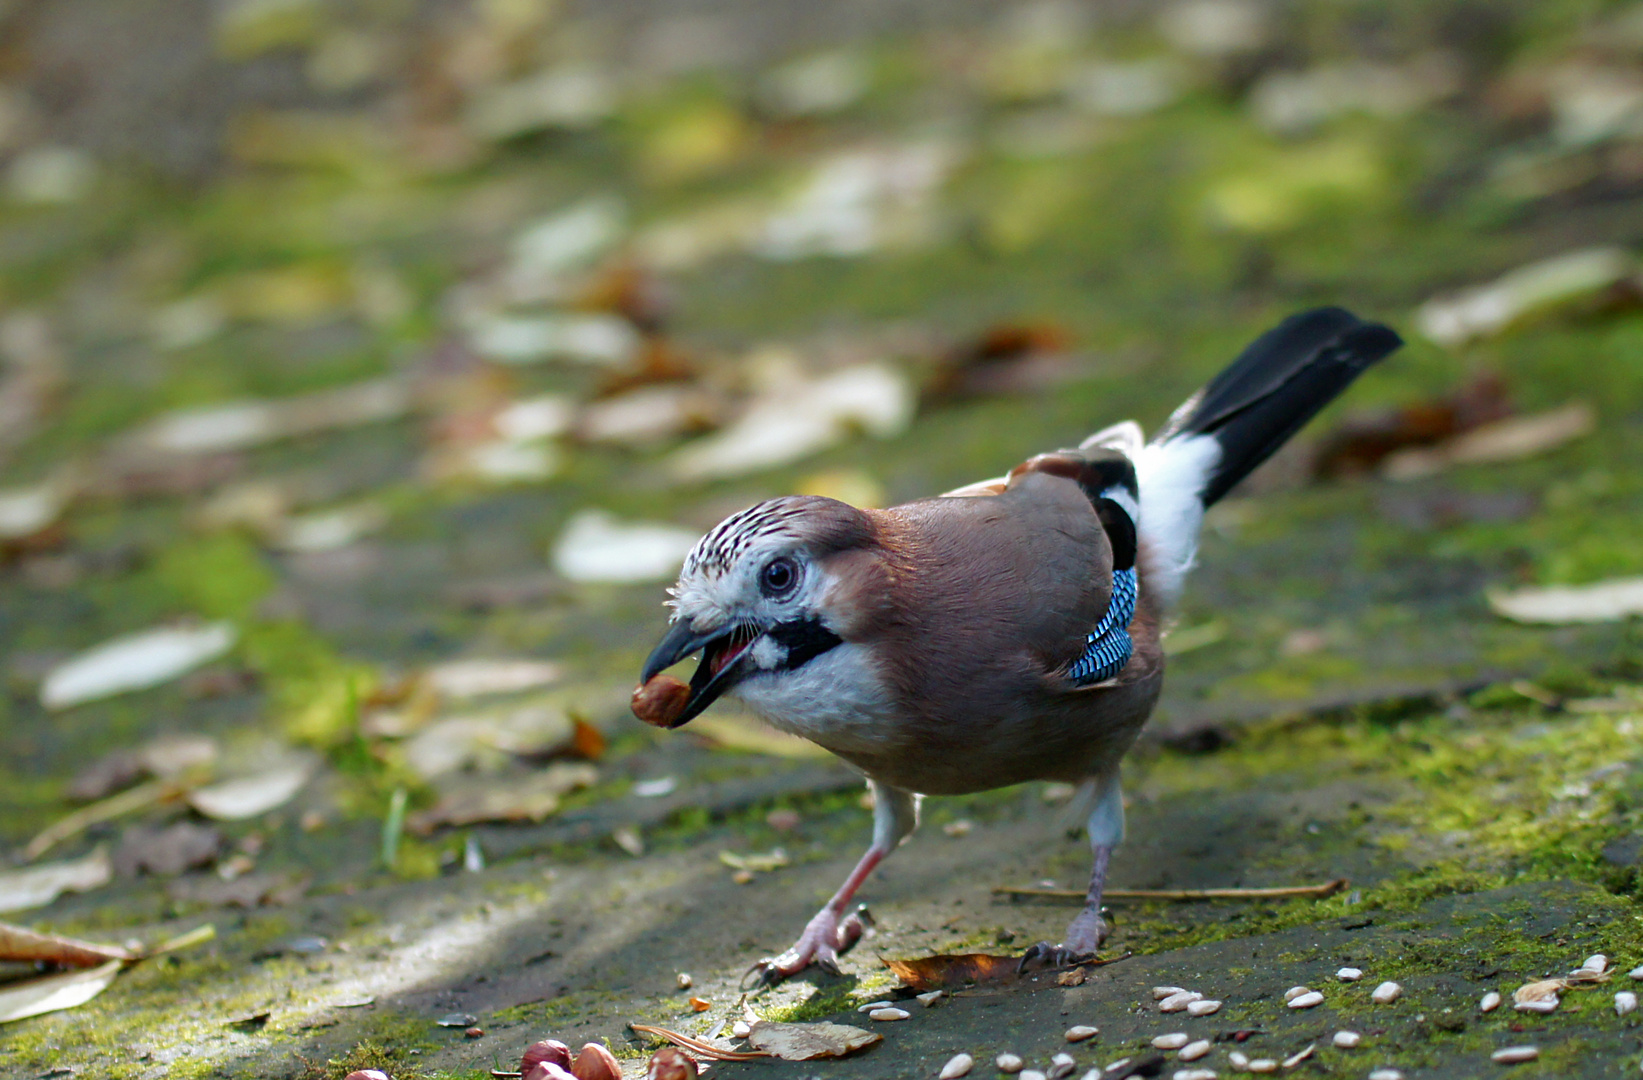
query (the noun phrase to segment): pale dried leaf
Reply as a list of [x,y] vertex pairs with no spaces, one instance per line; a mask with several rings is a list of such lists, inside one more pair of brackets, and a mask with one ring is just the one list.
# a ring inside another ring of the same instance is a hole
[[312,757],[304,757],[277,765],[258,773],[226,780],[191,791],[187,797],[190,806],[203,815],[218,820],[243,820],[259,816],[288,802],[312,776],[317,763]]
[[1566,979],[1554,978],[1528,983],[1518,988],[1513,995],[1514,1002],[1518,1004],[1556,1000],[1560,992],[1567,988]]
[[0,540],[13,540],[31,536],[55,522],[66,507],[70,493],[66,486],[55,481],[29,488],[0,490]]
[[572,518],[553,550],[553,566],[560,574],[573,581],[592,582],[632,583],[668,580],[675,574],[698,539],[698,533],[673,526],[647,523],[623,524],[600,510],[584,510]]
[[112,877],[112,866],[105,848],[100,846],[82,858],[57,862],[0,873],[0,912],[24,910],[47,905],[63,892],[83,892],[105,885]]
[[1490,606],[1497,614],[1519,622],[1554,625],[1616,621],[1643,614],[1643,577],[1611,579],[1583,586],[1560,586],[1524,589],[1511,591],[1491,590],[1486,594]]
[[108,987],[124,966],[124,961],[113,960],[97,968],[42,977],[0,987],[0,1024],[52,1012],[78,1007],[95,997]]
[[1596,414],[1586,402],[1573,402],[1560,408],[1527,416],[1511,417],[1480,426],[1433,447],[1402,450],[1387,456],[1381,467],[1384,475],[1395,480],[1420,479],[1455,465],[1489,463],[1521,459],[1548,452],[1568,442],[1591,433],[1596,427]]
[[396,419],[406,414],[412,402],[407,387],[396,379],[381,379],[282,400],[237,402],[168,414],[132,436],[137,448],[176,454],[216,453],[252,447],[287,438]]
[[827,759],[833,756],[826,749],[806,739],[773,728],[757,718],[732,714],[720,715],[709,713],[692,721],[689,731],[699,737],[704,737],[720,748],[792,759]]
[[560,665],[551,662],[526,659],[476,659],[445,662],[429,668],[425,674],[429,687],[446,698],[464,699],[496,694],[514,693],[551,684],[561,677],[563,670]]
[[851,1026],[831,1023],[789,1023],[761,1020],[752,1025],[748,1040],[750,1045],[784,1060],[801,1061],[841,1057],[881,1041],[884,1036]]
[[406,763],[423,778],[435,778],[467,767],[493,772],[515,756],[542,756],[568,747],[576,737],[575,723],[561,698],[550,695],[487,711],[445,718],[427,726],[406,744]]
[[1450,296],[1435,299],[1422,306],[1415,317],[1422,334],[1442,345],[1460,345],[1476,338],[1493,336],[1525,318],[1577,303],[1620,285],[1637,272],[1636,262],[1628,251],[1617,247],[1600,247],[1574,251],[1517,268],[1491,283]]
[[60,709],[121,693],[155,686],[176,678],[230,651],[238,636],[232,623],[221,622],[194,627],[163,627],[116,638],[67,661],[49,672],[40,691],[41,702],[47,709]]
[[556,812],[563,795],[598,782],[598,771],[594,766],[584,763],[556,762],[546,768],[523,777],[506,779],[494,777],[468,778],[448,788],[434,808],[411,815],[407,823],[412,830],[424,834],[440,826],[477,824],[482,822],[541,821]]

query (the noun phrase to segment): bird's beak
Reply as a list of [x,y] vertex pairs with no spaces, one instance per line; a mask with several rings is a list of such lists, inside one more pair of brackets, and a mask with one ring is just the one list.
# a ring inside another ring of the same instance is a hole
[[666,726],[672,728],[682,726],[701,713],[721,695],[748,675],[752,670],[747,657],[748,648],[761,632],[758,628],[747,624],[734,623],[706,632],[697,632],[689,621],[681,620],[673,625],[645,662],[640,678],[641,684],[647,683],[659,673],[701,649],[702,659],[689,684],[690,695],[683,711]]

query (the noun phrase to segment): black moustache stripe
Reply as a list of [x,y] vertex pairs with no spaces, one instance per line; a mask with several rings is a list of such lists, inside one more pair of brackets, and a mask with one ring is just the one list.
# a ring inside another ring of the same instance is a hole
[[828,629],[816,617],[779,624],[767,630],[768,637],[786,649],[786,661],[781,665],[781,670],[792,670],[842,644],[842,639]]

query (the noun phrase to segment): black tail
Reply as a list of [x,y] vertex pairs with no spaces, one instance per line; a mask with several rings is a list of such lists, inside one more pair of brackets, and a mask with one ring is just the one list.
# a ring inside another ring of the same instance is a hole
[[1368,367],[1402,346],[1402,339],[1385,325],[1365,322],[1341,308],[1325,307],[1291,316],[1256,340],[1224,371],[1175,411],[1156,441],[1185,435],[1212,435],[1222,450],[1219,464],[1205,482],[1200,498],[1205,506],[1213,504],[1268,457]]

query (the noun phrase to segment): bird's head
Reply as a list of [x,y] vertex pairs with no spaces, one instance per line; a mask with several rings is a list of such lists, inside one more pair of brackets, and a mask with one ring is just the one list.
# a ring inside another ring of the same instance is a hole
[[727,690],[751,678],[784,676],[840,644],[840,618],[828,608],[839,581],[837,555],[869,543],[872,537],[871,522],[862,511],[836,500],[810,496],[792,496],[765,501],[729,517],[704,536],[688,556],[669,602],[673,610],[670,629],[643,666],[641,684],[700,650],[702,655],[681,712],[667,718],[666,727],[678,727],[695,717]]

